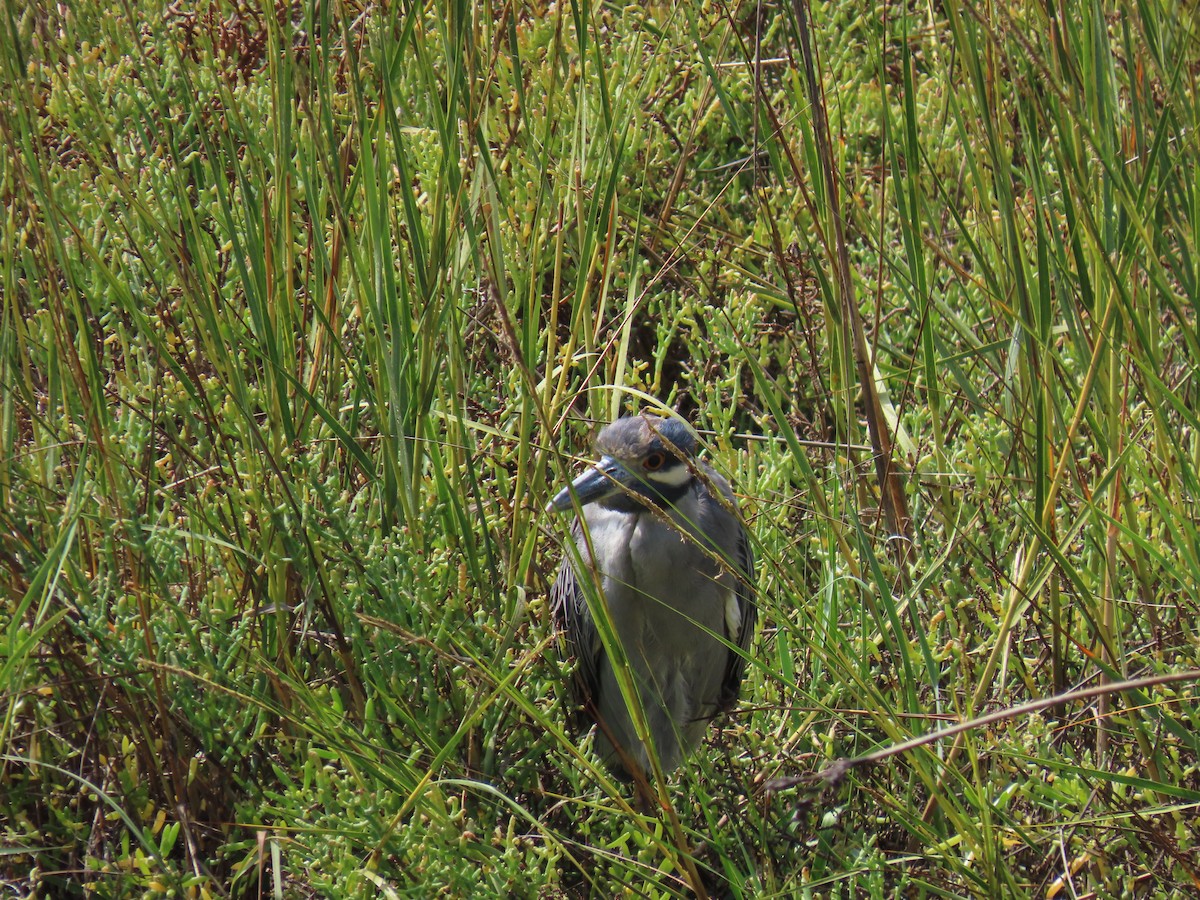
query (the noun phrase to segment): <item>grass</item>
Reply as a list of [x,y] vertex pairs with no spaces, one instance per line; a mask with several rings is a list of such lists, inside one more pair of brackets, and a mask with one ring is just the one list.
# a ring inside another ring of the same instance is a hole
[[[1170,897],[1200,890],[1198,749],[1200,421],[1197,417],[1200,31],[1186,2],[859,4],[380,4],[85,3],[4,8],[0,252],[0,750],[3,884],[17,896],[389,896]],[[740,709],[664,788],[661,814],[640,814],[568,727],[546,601],[568,527],[541,510],[585,455],[594,427],[653,397],[696,423],[717,467],[734,479],[759,557],[761,624]],[[836,760],[882,754],[822,781]]]

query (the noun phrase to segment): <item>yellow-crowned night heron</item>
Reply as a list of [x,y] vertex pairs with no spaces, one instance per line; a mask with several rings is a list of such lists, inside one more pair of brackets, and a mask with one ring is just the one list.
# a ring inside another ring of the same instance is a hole
[[[736,703],[756,618],[753,554],[728,481],[695,456],[698,441],[684,421],[645,414],[620,419],[602,430],[594,442],[601,459],[553,499],[547,510],[564,511],[580,505],[583,523],[576,519],[572,531],[584,564],[594,569],[616,634],[627,657],[653,744],[664,772],[675,768],[702,736],[711,718]],[[617,774],[645,777],[649,772],[648,750],[638,739],[610,661],[599,637],[580,576],[567,556],[551,594],[554,619],[578,665],[570,692],[597,726],[596,748]]]

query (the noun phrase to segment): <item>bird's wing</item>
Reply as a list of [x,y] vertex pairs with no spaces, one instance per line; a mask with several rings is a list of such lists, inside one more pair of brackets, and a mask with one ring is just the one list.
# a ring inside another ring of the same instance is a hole
[[[600,690],[599,668],[602,645],[575,570],[568,555],[564,560],[550,594],[552,617],[563,647],[578,662],[570,685],[573,699],[587,710],[595,708]],[[575,521],[571,535],[578,541],[581,535],[580,523]]]
[[757,618],[757,608],[755,600],[756,575],[754,554],[746,529],[739,523],[734,557],[732,561],[736,567],[734,574],[736,578],[735,597],[738,606],[737,633],[725,636],[743,652],[729,651],[725,675],[721,690],[722,708],[727,709],[736,702],[744,675]]

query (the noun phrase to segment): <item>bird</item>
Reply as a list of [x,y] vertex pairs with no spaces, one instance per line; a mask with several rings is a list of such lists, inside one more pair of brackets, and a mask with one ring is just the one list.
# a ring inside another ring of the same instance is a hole
[[549,596],[553,620],[566,650],[578,662],[568,686],[572,698],[584,714],[583,725],[596,724],[595,750],[610,770],[621,779],[643,783],[652,771],[649,748],[640,740],[585,595],[585,580],[597,584],[630,670],[653,747],[664,774],[676,769],[701,740],[712,718],[737,704],[757,617],[754,554],[729,481],[697,457],[698,439],[683,419],[644,413],[617,419],[599,432],[593,445],[600,459],[551,500],[546,511],[556,513],[580,509],[571,531],[584,572],[567,552]]

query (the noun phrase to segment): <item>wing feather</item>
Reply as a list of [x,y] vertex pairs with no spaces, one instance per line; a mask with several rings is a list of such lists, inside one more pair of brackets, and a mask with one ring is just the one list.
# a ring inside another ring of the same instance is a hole
[[734,562],[737,568],[734,573],[737,580],[735,587],[735,598],[740,615],[737,619],[737,633],[725,636],[743,652],[729,651],[721,695],[722,710],[728,710],[736,703],[745,672],[757,618],[755,560],[748,533],[739,522]]
[[[599,669],[602,645],[575,570],[568,554],[564,559],[550,594],[552,617],[560,639],[560,648],[577,661],[569,686],[572,699],[586,711],[595,709],[599,703],[600,684]],[[580,523],[576,520],[571,530],[573,538],[578,544],[582,537]]]

